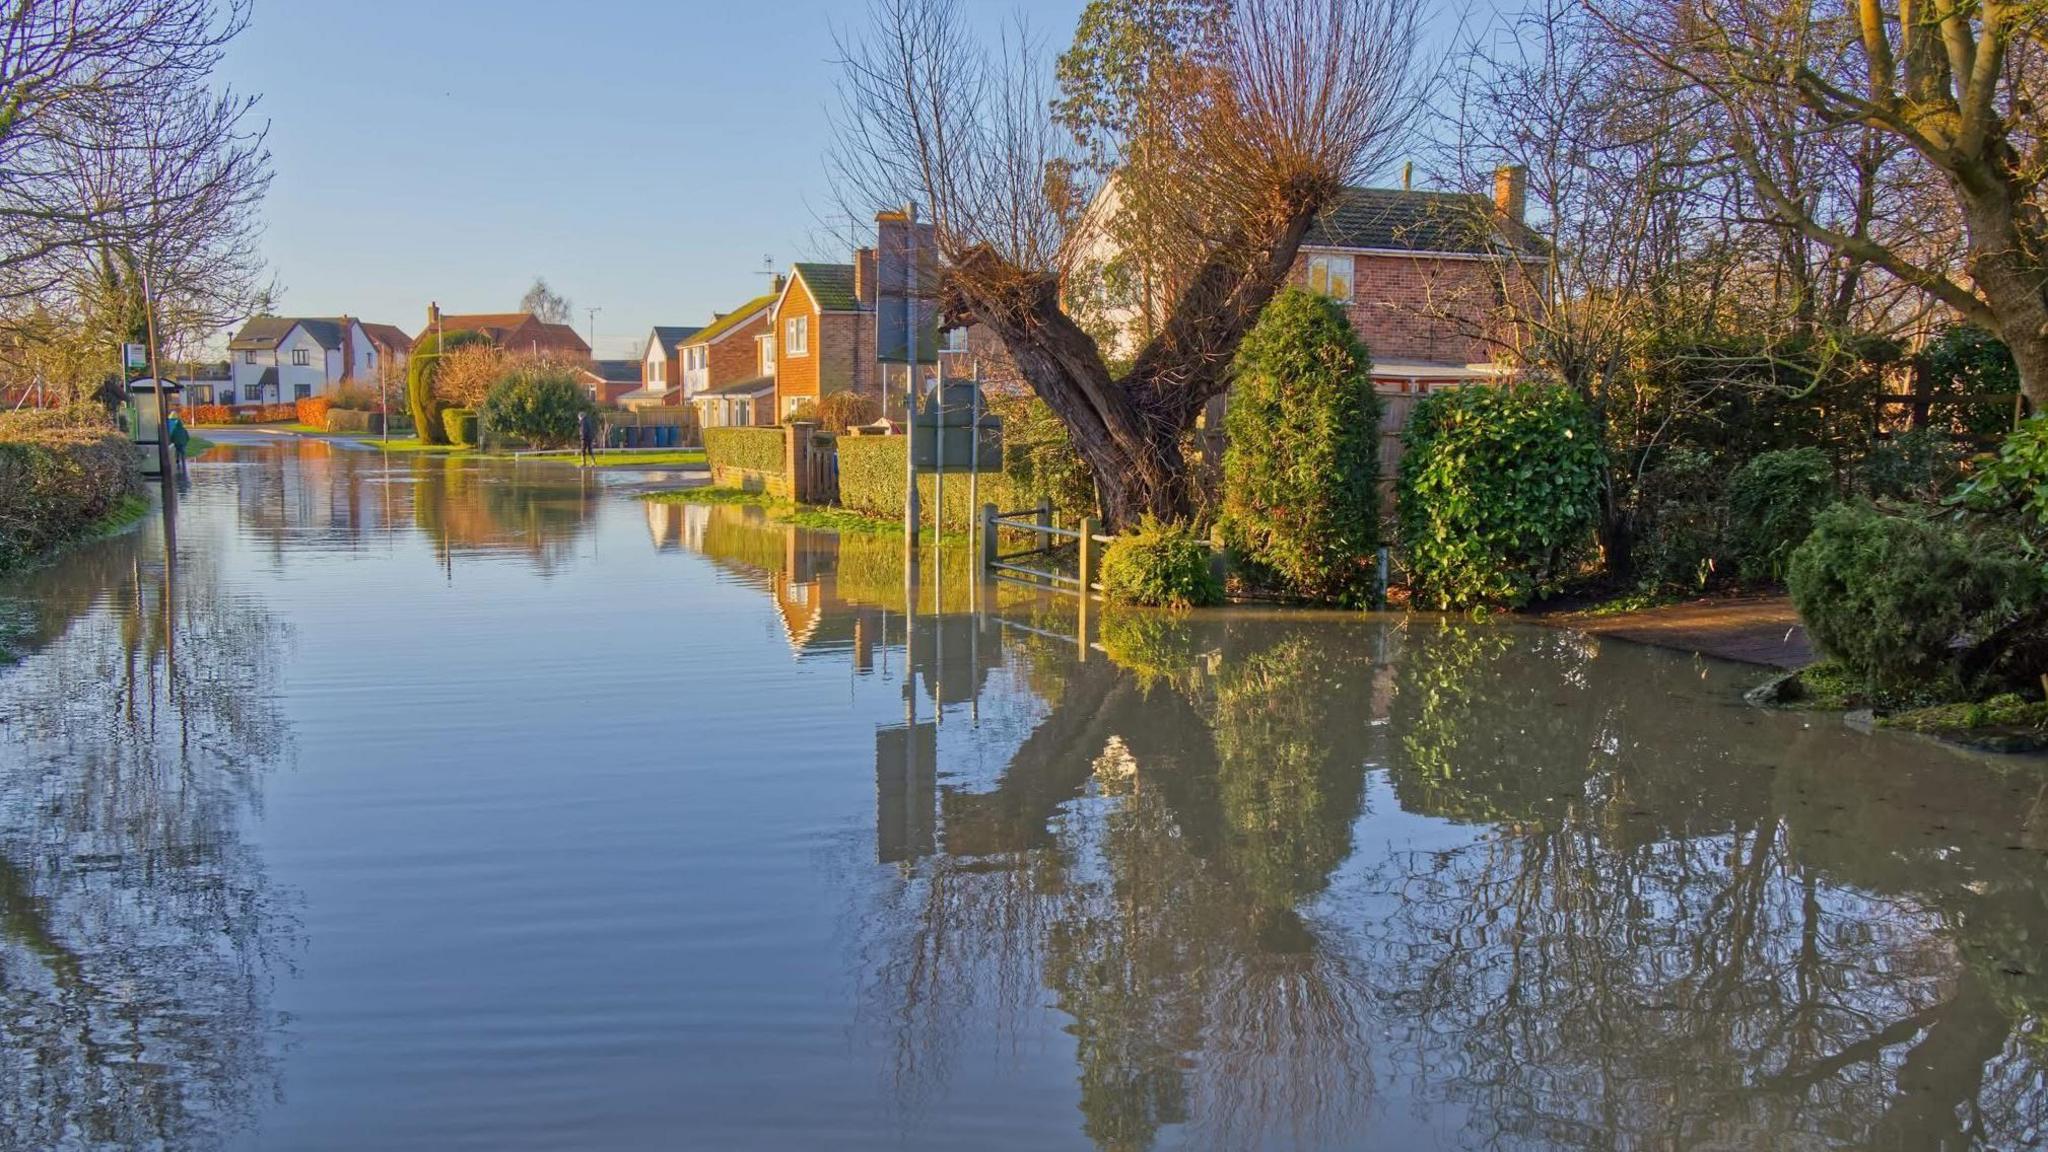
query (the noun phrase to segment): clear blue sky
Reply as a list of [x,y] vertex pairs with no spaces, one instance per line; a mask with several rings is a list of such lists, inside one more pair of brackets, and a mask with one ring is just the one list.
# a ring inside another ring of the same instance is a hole
[[[275,164],[264,249],[285,291],[279,310],[289,315],[351,314],[419,332],[430,299],[451,311],[510,310],[537,274],[573,300],[578,330],[589,333],[584,307],[595,306],[598,356],[636,356],[653,324],[695,324],[765,289],[764,255],[781,268],[798,259],[844,259],[848,244],[825,233],[833,202],[822,165],[836,71],[831,27],[866,17],[863,0],[699,3],[694,0],[586,0],[578,5],[520,0],[361,0],[341,6],[305,0],[257,0],[252,27],[231,49],[223,78],[239,90],[260,95]],[[968,0],[994,27],[1024,9],[1036,33],[1064,45],[1085,0]]]

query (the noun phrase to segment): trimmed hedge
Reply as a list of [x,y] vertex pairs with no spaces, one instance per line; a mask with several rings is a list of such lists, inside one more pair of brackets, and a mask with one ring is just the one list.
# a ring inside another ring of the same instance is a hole
[[[905,484],[904,436],[842,436],[838,438],[840,503],[843,507],[873,515],[900,518],[903,511]],[[980,511],[971,500],[967,473],[949,473],[944,484],[944,514],[942,522],[947,529],[964,530],[979,519]],[[978,502],[995,504],[1005,512],[1036,503],[1037,496],[1027,493],[1002,472],[984,471],[979,475]],[[921,508],[924,522],[929,523],[938,487],[936,475],[919,476]]]
[[475,409],[450,407],[442,410],[441,416],[444,430],[448,443],[459,446],[475,446],[478,438],[478,418]]
[[384,430],[384,415],[376,412],[334,408],[329,410],[325,427],[332,432],[352,434],[381,434]]
[[67,422],[39,413],[32,416],[0,417],[0,571],[14,567],[84,533],[141,492],[132,443],[123,435],[101,422]]
[[721,468],[737,469],[781,477],[785,470],[784,431],[778,427],[709,427],[702,431],[708,466],[715,472]]
[[1401,539],[1418,603],[1450,608],[1490,603],[1519,607],[1556,589],[1590,542],[1599,508],[1604,459],[1597,426],[1583,402],[1561,386],[1535,385],[1498,387],[1472,386],[1434,393],[1416,406],[1406,431],[1397,488]]
[[295,417],[298,422],[312,427],[321,428],[326,427],[326,418],[331,406],[330,402],[326,397],[314,396],[295,401],[294,406]]

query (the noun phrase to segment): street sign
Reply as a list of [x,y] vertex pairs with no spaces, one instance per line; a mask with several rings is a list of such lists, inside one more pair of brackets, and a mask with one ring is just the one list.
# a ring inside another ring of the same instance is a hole
[[123,343],[123,360],[124,368],[132,372],[145,372],[149,370],[149,363],[147,345],[140,343]]

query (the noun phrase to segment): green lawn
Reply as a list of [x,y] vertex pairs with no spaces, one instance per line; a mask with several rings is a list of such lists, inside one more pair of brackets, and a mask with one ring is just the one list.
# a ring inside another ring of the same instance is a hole
[[903,526],[898,521],[873,517],[844,509],[802,505],[765,493],[718,487],[700,487],[647,494],[641,498],[658,503],[691,504],[720,504],[757,507],[763,509],[769,520],[798,527],[828,530],[849,534],[882,535],[900,535]]

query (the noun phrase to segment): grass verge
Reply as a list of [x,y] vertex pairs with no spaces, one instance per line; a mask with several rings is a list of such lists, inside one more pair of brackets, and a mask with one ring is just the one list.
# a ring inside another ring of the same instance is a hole
[[642,499],[657,503],[753,506],[763,510],[771,521],[798,527],[866,535],[901,535],[902,529],[900,522],[881,519],[845,509],[802,505],[764,493],[717,487],[700,487],[645,494]]
[[2048,701],[2030,701],[2011,693],[1977,703],[1947,704],[1901,712],[1879,718],[1879,726],[1918,733],[1986,750],[2009,752],[2037,752],[2048,749]]

